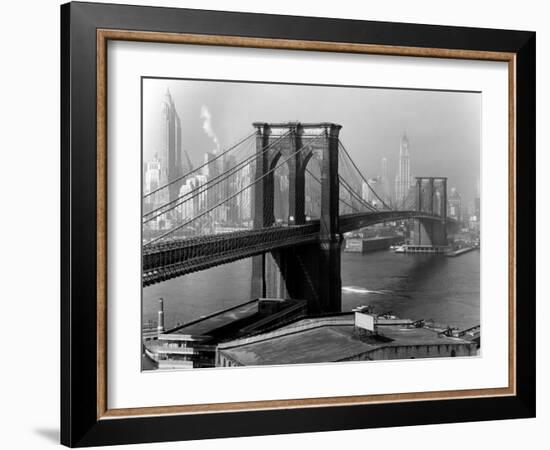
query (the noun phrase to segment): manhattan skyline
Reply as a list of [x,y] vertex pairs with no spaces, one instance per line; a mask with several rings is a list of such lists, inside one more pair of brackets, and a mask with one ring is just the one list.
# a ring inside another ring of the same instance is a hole
[[343,125],[341,136],[361,169],[370,177],[383,176],[382,159],[386,160],[388,186],[392,197],[396,197],[395,184],[399,168],[399,157],[404,133],[409,141],[410,176],[428,176],[439,173],[448,173],[450,187],[455,187],[468,202],[476,198],[479,175],[481,95],[477,93],[426,91],[394,89],[263,84],[239,82],[220,82],[189,80],[144,79],[143,100],[144,105],[143,150],[144,161],[150,160],[159,150],[159,135],[162,129],[159,117],[167,88],[173,99],[176,112],[181,121],[182,147],[195,167],[203,162],[205,153],[221,151],[252,131],[252,121],[300,121],[304,122],[332,121]]

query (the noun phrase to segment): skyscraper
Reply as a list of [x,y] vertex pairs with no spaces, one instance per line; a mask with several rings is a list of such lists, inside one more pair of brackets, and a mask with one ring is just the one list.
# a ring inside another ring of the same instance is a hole
[[406,132],[401,139],[398,172],[395,182],[395,197],[397,205],[401,204],[408,194],[411,183],[409,151],[409,143]]
[[179,193],[180,197],[185,198],[177,208],[179,214],[179,218],[185,221],[189,220],[195,217],[196,213],[195,207],[195,202],[191,195],[189,195],[195,187],[193,180],[189,179],[186,183],[181,186]]
[[152,159],[146,163],[146,168],[144,181],[145,183],[144,194],[148,194],[156,189],[160,186],[160,176],[161,171],[160,162],[156,154],[153,159]]
[[381,160],[381,180],[380,180],[382,192],[381,192],[383,200],[386,202],[389,202],[390,190],[389,188],[388,175],[387,160],[384,156]]
[[480,219],[480,181],[478,178],[476,186],[476,196],[474,200],[476,221],[477,220],[479,223]]
[[[149,194],[159,188],[161,184],[161,165],[157,155],[155,154],[154,158],[147,162],[144,179],[144,195]],[[144,212],[148,212],[162,203],[166,202],[165,192],[161,190],[161,191],[147,197],[144,204]]]
[[362,180],[361,196],[363,201],[368,202],[369,200],[369,193],[370,195],[368,183]]
[[458,221],[462,221],[462,200],[460,195],[454,187],[453,187],[448,198],[448,217],[452,218]]
[[375,192],[381,195],[382,187],[383,189],[381,177],[374,177],[367,180],[368,184],[363,181],[362,184],[362,199],[366,202],[374,206],[380,206],[380,201],[375,194]]
[[[159,153],[159,158],[161,169],[160,183],[163,185],[172,180],[182,175],[182,141],[181,120],[176,110],[175,105],[169,90],[167,89],[161,105],[161,139]],[[169,191],[169,199],[174,200],[178,195],[180,187],[182,183],[180,182],[170,186]]]
[[250,167],[251,166],[247,165],[237,172],[237,183],[236,190],[240,192],[237,197],[237,204],[238,218],[241,223],[251,220],[252,214],[251,193],[252,189],[247,187],[251,184]]

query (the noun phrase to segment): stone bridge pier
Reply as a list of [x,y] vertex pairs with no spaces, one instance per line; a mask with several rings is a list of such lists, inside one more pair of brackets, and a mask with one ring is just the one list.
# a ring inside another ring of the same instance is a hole
[[320,227],[318,243],[288,247],[254,257],[252,272],[252,297],[281,297],[307,300],[309,313],[341,312],[341,254],[342,238],[339,227],[339,200],[338,149],[340,125],[329,123],[319,123],[307,124],[295,122],[291,123],[253,123],[256,130],[256,179],[263,178],[256,184],[253,195],[254,215],[254,228],[268,227],[274,225],[274,174],[270,170],[276,167],[280,158],[288,159],[288,226],[305,224],[305,173],[307,165],[313,155],[317,155],[321,162],[321,184]]
[[447,246],[448,242],[447,235],[447,179],[443,177],[416,177],[415,191],[417,211],[426,212],[441,217],[441,221],[422,219],[415,219],[413,233],[413,245],[418,245],[438,247]]

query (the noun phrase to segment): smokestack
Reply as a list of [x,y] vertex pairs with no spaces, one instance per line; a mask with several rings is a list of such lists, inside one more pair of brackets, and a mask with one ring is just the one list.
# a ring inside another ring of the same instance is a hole
[[157,331],[159,335],[160,334],[164,333],[164,313],[163,298],[159,298],[159,302],[158,321]]

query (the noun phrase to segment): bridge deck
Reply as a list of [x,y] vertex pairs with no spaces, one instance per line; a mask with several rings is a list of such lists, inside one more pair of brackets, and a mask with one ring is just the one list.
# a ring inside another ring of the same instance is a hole
[[[142,258],[143,271],[142,284],[146,286],[190,273],[264,253],[272,251],[276,249],[316,242],[319,238],[320,220],[314,220],[303,225],[287,226],[277,226],[181,239],[150,245],[144,244]],[[440,217],[417,211],[384,211],[343,215],[339,219],[339,228],[342,233],[379,223],[397,220],[402,220],[418,218],[441,221]]]

